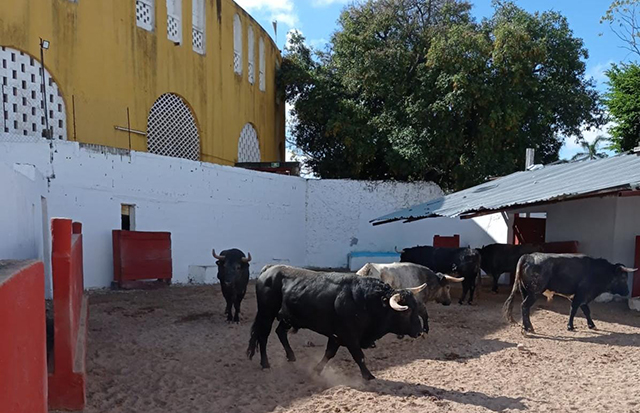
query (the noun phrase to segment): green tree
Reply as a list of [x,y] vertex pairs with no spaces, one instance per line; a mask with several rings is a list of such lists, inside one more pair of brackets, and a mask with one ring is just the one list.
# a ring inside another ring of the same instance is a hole
[[640,141],[640,66],[635,63],[623,64],[617,65],[615,64],[605,73],[609,79],[609,89],[605,95],[605,101],[614,125],[609,131],[612,143],[611,148],[617,152],[625,152],[630,150],[637,146]]
[[609,139],[602,135],[598,135],[591,144],[584,140],[580,141],[582,152],[578,153],[572,157],[572,161],[591,160],[605,158],[609,156],[605,152],[601,152],[601,149],[608,149],[606,148],[600,148],[601,144],[609,142]]
[[446,189],[459,189],[481,182],[491,176],[507,174],[522,169],[525,148],[535,147],[538,163],[556,161],[563,136],[580,135],[581,126],[597,126],[602,120],[602,112],[591,80],[585,78],[585,60],[588,56],[581,40],[573,36],[565,18],[556,12],[530,14],[508,2],[496,3],[493,17],[477,23],[471,16],[469,2],[456,0],[371,0],[346,7],[341,15],[338,28],[325,52],[315,51],[306,46],[301,35],[293,36],[279,75],[295,120],[291,128],[292,141],[310,156],[309,166],[323,178],[434,180]]

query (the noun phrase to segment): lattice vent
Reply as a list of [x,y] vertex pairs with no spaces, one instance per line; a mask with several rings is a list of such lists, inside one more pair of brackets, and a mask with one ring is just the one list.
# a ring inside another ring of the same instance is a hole
[[243,64],[242,59],[242,26],[241,21],[239,15],[235,14],[234,19],[234,73],[241,75],[242,73],[242,68]]
[[174,94],[164,94],[157,99],[149,113],[147,129],[147,146],[150,153],[167,156],[195,160],[200,160],[200,145],[199,134],[193,114],[182,98]]
[[0,119],[0,132],[10,135],[16,138],[21,137],[40,138],[45,137],[47,119],[45,117],[45,106],[48,113],[48,121],[52,134],[52,139],[67,140],[66,110],[65,104],[57,85],[46,69],[44,79],[45,85],[43,89],[40,62],[27,54],[8,47],[0,47],[0,81],[2,101],[2,115]]
[[198,53],[200,54],[204,54],[205,53],[204,46],[204,33],[198,29],[194,27],[192,31],[193,41],[193,50]]
[[154,23],[154,0],[136,0],[136,20],[137,26],[144,29],[149,31],[153,31]]
[[261,157],[258,136],[254,127],[248,122],[243,129],[240,136],[238,146],[238,162],[261,162]]
[[253,85],[255,82],[255,41],[253,27],[249,25],[248,32],[248,79],[249,83]]

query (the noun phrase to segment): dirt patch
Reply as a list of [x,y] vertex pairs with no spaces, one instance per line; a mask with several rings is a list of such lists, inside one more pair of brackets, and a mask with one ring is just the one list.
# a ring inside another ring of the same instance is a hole
[[245,354],[255,310],[254,288],[250,286],[243,305],[240,324],[227,324],[224,314],[225,303],[218,287],[175,287],[154,291],[101,293],[90,298],[87,413],[208,412],[475,412],[499,411],[572,412],[640,412],[640,313],[629,311],[624,303],[594,304],[591,311],[599,331],[588,330],[583,316],[576,318],[576,332],[565,331],[569,307],[567,300],[537,304],[531,318],[538,334],[524,338],[519,328],[502,322],[500,310],[506,295],[495,296],[484,291],[476,306],[452,306],[429,305],[430,332],[426,339],[401,339],[390,334],[378,342],[377,347],[365,352],[369,367],[378,380],[364,383],[347,350],[342,348],[319,377],[311,369],[323,356],[326,338],[305,330],[289,337],[298,361],[290,364],[274,332],[270,337],[268,348],[272,369],[262,371],[258,360],[248,361]]

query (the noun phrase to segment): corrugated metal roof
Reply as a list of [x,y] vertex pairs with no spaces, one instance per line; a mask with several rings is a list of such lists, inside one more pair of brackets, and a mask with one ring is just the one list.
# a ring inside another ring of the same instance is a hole
[[486,211],[498,211],[536,204],[628,189],[640,189],[640,156],[632,154],[601,159],[543,166],[539,169],[519,172],[418,205],[377,218],[371,221],[375,225],[401,220],[412,220],[438,216],[447,217],[456,217],[466,214],[480,213]]

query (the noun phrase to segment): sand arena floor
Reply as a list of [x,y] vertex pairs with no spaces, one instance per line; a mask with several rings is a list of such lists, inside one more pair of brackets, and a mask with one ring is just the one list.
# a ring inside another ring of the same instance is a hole
[[576,332],[565,331],[569,302],[559,297],[549,304],[539,299],[531,319],[539,335],[525,339],[517,327],[502,322],[500,311],[507,292],[492,296],[484,287],[476,306],[444,306],[429,303],[430,332],[426,339],[401,339],[390,334],[378,342],[377,348],[366,351],[367,363],[377,380],[365,383],[346,349],[342,347],[320,377],[310,371],[322,356],[326,342],[325,337],[303,330],[289,338],[299,361],[288,364],[278,339],[272,332],[268,348],[272,369],[261,371],[257,357],[252,362],[246,359],[245,352],[256,307],[253,285],[245,298],[241,324],[228,325],[223,315],[224,302],[218,286],[174,287],[158,291],[106,292],[92,293],[90,300],[87,413],[134,412],[173,412],[177,413],[216,412],[461,412],[511,411],[558,412],[640,412],[640,313],[628,310],[625,303],[592,304],[592,313],[599,331],[589,331],[581,312],[576,320]]

